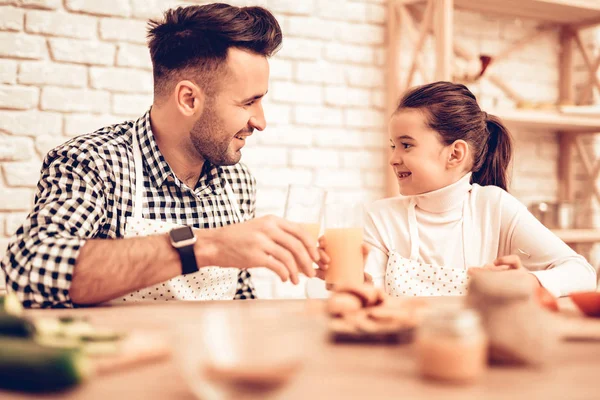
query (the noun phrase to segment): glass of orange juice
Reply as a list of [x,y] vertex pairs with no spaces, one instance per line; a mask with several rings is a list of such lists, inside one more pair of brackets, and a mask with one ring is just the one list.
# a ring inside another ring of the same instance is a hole
[[325,214],[325,230],[326,250],[331,260],[326,275],[327,288],[331,289],[337,285],[358,285],[364,282],[364,269],[362,253],[363,233],[363,205],[351,204],[327,204]]
[[310,186],[290,185],[288,189],[284,213],[284,217],[290,221],[298,223],[313,237],[315,245],[318,241],[324,210],[326,195],[326,191],[322,188]]

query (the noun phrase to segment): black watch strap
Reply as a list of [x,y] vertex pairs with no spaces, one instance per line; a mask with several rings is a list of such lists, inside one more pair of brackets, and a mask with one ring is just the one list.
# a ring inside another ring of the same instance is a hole
[[186,246],[176,249],[178,250],[182,265],[182,274],[185,275],[191,273],[197,272],[198,268],[195,256],[193,244],[188,246]]

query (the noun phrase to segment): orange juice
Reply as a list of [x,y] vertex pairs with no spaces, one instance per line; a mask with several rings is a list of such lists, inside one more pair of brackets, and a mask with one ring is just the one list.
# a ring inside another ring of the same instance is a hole
[[320,231],[320,224],[318,223],[300,223],[300,224],[304,230],[308,232],[313,239],[313,243],[317,244],[318,240]]
[[353,227],[349,228],[329,228],[325,230],[326,250],[331,260],[329,267],[326,273],[326,283],[330,285],[353,284],[362,284],[364,280],[363,267],[363,260],[361,247],[363,242],[363,229],[360,227]]

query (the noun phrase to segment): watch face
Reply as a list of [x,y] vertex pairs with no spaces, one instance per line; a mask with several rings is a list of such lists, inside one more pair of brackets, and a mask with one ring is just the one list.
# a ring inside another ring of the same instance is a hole
[[169,233],[172,241],[175,243],[187,240],[193,239],[195,237],[191,228],[186,226],[186,227],[177,228],[170,231]]

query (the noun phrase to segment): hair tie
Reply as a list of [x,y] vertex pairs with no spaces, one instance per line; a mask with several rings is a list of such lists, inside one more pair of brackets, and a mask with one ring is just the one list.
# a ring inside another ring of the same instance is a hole
[[484,111],[482,111],[483,116],[485,121],[487,122],[489,119],[488,113]]

